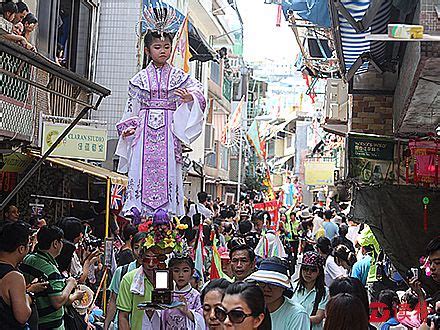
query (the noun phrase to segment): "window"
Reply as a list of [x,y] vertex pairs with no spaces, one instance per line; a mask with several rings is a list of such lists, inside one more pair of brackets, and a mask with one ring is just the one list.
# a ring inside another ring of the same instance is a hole
[[211,66],[210,75],[210,79],[218,85],[220,86],[221,84],[221,80],[220,82],[221,77],[220,68],[221,68],[219,63],[213,61],[212,60],[210,64]]
[[202,82],[203,78],[203,63],[199,61],[195,61],[195,79],[196,79],[201,82]]
[[275,155],[275,140],[272,140],[268,141],[267,145],[268,149],[268,157],[274,157]]
[[58,18],[58,1],[54,0],[39,0],[38,11],[37,17],[39,22],[38,27],[38,33],[37,46],[38,52],[48,58],[54,60],[56,51],[56,42],[55,44],[57,29],[56,29]]
[[38,8],[39,29],[37,45],[40,52],[47,57],[53,60],[57,58],[63,66],[88,78],[89,72],[91,54],[91,43],[93,7],[87,0],[40,0]]
[[206,165],[213,168],[217,168],[217,142],[215,142],[213,146],[213,151],[209,151],[207,155],[206,156]]
[[222,145],[220,147],[220,153],[221,169],[226,170],[228,170],[229,166],[229,152],[228,148],[227,148]]

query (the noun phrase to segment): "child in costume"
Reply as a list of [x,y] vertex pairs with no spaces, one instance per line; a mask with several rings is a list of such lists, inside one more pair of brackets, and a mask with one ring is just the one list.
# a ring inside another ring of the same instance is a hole
[[184,306],[178,308],[162,311],[162,324],[164,329],[171,330],[185,329],[192,330],[205,330],[205,324],[203,316],[203,311],[199,292],[191,286],[190,282],[194,272],[194,261],[186,254],[180,255],[176,255],[169,260],[168,267],[172,272],[175,285],[175,289],[173,293],[173,301],[179,301],[184,303]]
[[173,26],[176,22],[176,17],[171,7],[151,8],[145,7],[142,22],[149,30],[144,37],[145,51],[150,60],[146,68],[138,72],[129,82],[128,100],[122,119],[116,126],[119,136],[116,153],[119,157],[118,172],[129,174],[125,201],[122,213],[133,217],[136,223],[143,216],[150,215],[159,209],[165,209],[168,213],[180,216],[185,214],[182,166],[182,145],[190,145],[202,132],[206,101],[203,94],[202,84],[183,71],[169,64],[167,60],[171,59]]

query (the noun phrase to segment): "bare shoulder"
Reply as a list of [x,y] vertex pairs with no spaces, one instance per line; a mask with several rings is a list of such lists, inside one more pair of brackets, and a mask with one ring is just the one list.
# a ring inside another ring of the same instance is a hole
[[2,285],[2,286],[17,287],[21,287],[25,285],[25,280],[23,274],[22,274],[18,271],[16,271],[14,270],[5,275],[1,281]]

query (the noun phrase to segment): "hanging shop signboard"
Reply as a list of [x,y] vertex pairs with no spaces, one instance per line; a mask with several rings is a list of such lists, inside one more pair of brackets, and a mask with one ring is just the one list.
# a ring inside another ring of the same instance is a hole
[[305,170],[305,185],[320,186],[325,185],[334,186],[334,180],[335,164],[332,162],[315,162],[311,161],[304,164]]
[[[106,157],[107,135],[107,130],[104,128],[98,128],[90,126],[75,126],[55,149],[50,156],[65,158],[90,160],[99,161],[105,161]],[[53,123],[45,123],[43,125],[42,154],[43,154],[50,148],[68,125],[67,124]]]
[[355,136],[351,135],[348,138],[349,177],[364,183],[378,183],[394,179],[394,170],[393,166],[394,152],[394,140],[389,138],[383,137]]

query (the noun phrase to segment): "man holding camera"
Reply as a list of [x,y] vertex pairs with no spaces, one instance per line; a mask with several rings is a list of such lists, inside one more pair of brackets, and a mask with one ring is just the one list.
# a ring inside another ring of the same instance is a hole
[[65,279],[61,274],[55,259],[60,253],[63,246],[64,235],[62,230],[58,227],[54,226],[43,226],[38,232],[37,237],[38,243],[35,252],[26,256],[20,268],[23,272],[28,284],[36,279],[48,281],[48,288],[39,294],[36,300],[39,318],[38,323],[39,329],[64,329],[63,316],[64,318],[64,306],[72,304],[76,300],[82,299],[85,291],[78,290],[74,291],[77,285],[77,281],[72,277]]

